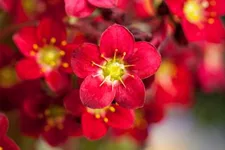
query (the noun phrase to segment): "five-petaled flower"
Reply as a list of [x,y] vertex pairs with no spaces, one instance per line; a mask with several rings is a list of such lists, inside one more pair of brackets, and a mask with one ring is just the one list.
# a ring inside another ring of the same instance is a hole
[[9,124],[8,120],[4,114],[0,113],[0,150],[19,150],[19,148],[6,134],[6,133],[8,129]]
[[120,129],[126,129],[131,128],[134,122],[134,115],[133,110],[126,109],[122,107],[117,104],[113,104],[104,108],[100,109],[93,109],[86,107],[83,106],[80,100],[79,95],[79,90],[73,90],[64,100],[64,104],[67,110],[73,114],[75,116],[81,116],[81,121],[83,133],[84,136],[91,140],[95,140],[100,138],[104,136],[107,132],[109,126],[110,127]]
[[80,116],[74,116],[66,111],[66,110],[63,106],[63,99],[59,98],[53,98],[45,95],[45,94],[36,92],[37,93],[27,97],[24,102],[21,111],[20,121],[21,125],[21,131],[24,135],[31,136],[35,138],[37,138],[41,136],[49,144],[53,146],[57,146],[66,142],[67,141],[69,137],[74,137],[83,135],[82,134],[82,132],[80,122]]
[[223,0],[181,0],[177,1],[173,0],[166,0],[167,3],[171,11],[181,19],[181,23],[185,34],[188,40],[191,41],[195,41],[206,40],[212,42],[219,42],[223,39],[225,38],[225,30],[221,21],[219,17],[225,14],[224,7],[225,1]]
[[159,66],[161,61],[161,57],[154,46],[146,42],[135,42],[133,37],[131,33],[124,27],[120,25],[114,24],[107,29],[102,35],[100,41],[100,46],[95,45],[90,43],[84,43],[81,47],[74,51],[72,59],[72,67],[74,72],[77,76],[85,79],[81,85],[80,90],[80,97],[83,104],[88,107],[93,108],[103,108],[111,104],[114,99],[119,105],[123,107],[132,109],[142,107],[144,103],[145,91],[143,83],[141,79],[143,79],[148,77],[155,73]]
[[20,31],[14,35],[13,39],[16,44],[21,52],[26,58],[18,62],[16,68],[18,76],[22,79],[28,80],[31,79],[36,79],[44,76],[46,81],[50,88],[54,91],[59,91],[67,87],[69,81],[66,73],[72,72],[70,65],[70,59],[71,53],[74,48],[71,44],[67,44],[66,37],[66,31],[62,23],[51,20],[52,19],[44,18],[40,23],[37,28],[35,27],[28,27],[24,28]]

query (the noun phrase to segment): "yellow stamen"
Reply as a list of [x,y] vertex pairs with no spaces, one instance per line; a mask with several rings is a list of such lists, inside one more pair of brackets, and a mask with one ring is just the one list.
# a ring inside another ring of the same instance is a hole
[[123,56],[122,56],[121,60],[125,60],[124,59],[126,55],[126,52],[123,52]]
[[30,51],[30,55],[33,56],[37,55],[36,54],[34,51]]
[[215,21],[213,18],[209,18],[208,21],[209,24],[213,24]]
[[105,124],[106,123],[109,121],[108,118],[105,117],[104,120]]
[[119,49],[115,49],[113,60],[115,62],[116,61],[116,57],[118,50]]
[[36,50],[39,48],[37,44],[33,44],[33,49]]
[[98,64],[92,61],[92,65],[94,66],[94,65],[99,67],[100,68],[104,69],[105,67]]
[[0,150],[4,150],[3,149],[0,145]]
[[62,50],[60,50],[60,55],[63,56],[65,55],[65,52]]
[[111,112],[115,112],[115,108],[111,106],[109,108]]
[[105,54],[101,54],[101,58],[102,58],[108,62],[109,60],[103,55]]
[[67,41],[63,40],[61,43],[62,46],[66,46],[67,45]]
[[50,41],[52,44],[56,43],[56,38],[52,37],[50,40]]
[[95,117],[98,119],[101,117],[100,114],[95,114]]
[[121,77],[120,76],[119,80],[124,87],[126,88],[126,86]]
[[69,66],[69,64],[68,63],[64,63],[61,65],[65,68],[68,68]]

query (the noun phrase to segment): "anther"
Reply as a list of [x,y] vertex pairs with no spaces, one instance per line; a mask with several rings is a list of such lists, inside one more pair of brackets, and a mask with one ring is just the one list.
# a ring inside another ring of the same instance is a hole
[[56,38],[52,37],[50,40],[50,41],[52,44],[56,43]]
[[69,64],[68,63],[64,63],[61,65],[65,68],[68,68],[69,66]]
[[208,21],[209,24],[213,24],[215,20],[213,18],[209,18]]
[[126,55],[126,52],[123,52],[123,56],[122,56],[121,60],[125,60],[124,59]]
[[111,112],[115,112],[115,108],[111,106],[110,105],[109,109]]
[[63,124],[61,123],[57,125],[58,129],[61,130],[64,128]]
[[205,8],[209,7],[209,5],[208,1],[204,1],[200,4]]
[[108,118],[105,117],[104,120],[105,124],[106,123],[108,122]]
[[116,57],[117,55],[118,49],[115,49],[113,60],[115,62],[116,61]]
[[66,46],[67,45],[67,41],[63,40],[61,43],[62,46]]
[[49,110],[45,110],[44,114],[47,116],[51,115],[50,114],[50,111]]
[[64,56],[65,54],[66,53],[62,50],[59,51],[61,52],[59,52],[61,56]]
[[33,56],[37,55],[36,54],[34,51],[30,51],[30,55]]
[[37,44],[33,44],[33,49],[36,50],[38,49],[38,45]]
[[95,117],[98,119],[101,117],[100,114],[95,114]]

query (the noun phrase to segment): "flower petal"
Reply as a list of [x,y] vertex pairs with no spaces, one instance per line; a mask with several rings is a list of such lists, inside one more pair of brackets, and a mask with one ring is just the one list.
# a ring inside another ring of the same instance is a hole
[[133,53],[134,45],[134,38],[130,31],[121,25],[115,24],[106,29],[101,36],[100,43],[100,53],[104,55],[105,57],[112,58],[114,55],[116,49],[118,50],[117,55],[118,57],[118,55],[122,57],[124,52],[126,53],[125,58],[127,58]]
[[17,63],[16,68],[17,74],[21,79],[28,80],[35,79],[39,78],[43,76],[43,72],[41,72],[41,70],[38,65],[36,61],[33,59],[25,59],[21,60]]
[[127,64],[135,65],[129,68],[129,69],[141,78],[141,79],[146,78],[152,75],[156,72],[160,65],[161,61],[161,57],[159,53],[154,46],[153,47],[150,43],[144,42],[136,42],[135,45],[134,54],[129,59],[127,62],[129,63]]
[[112,8],[116,6],[118,2],[118,0],[88,0],[88,2],[97,7],[106,8]]
[[170,10],[177,15],[180,16],[183,14],[183,8],[184,2],[187,0],[178,0],[180,1],[174,0],[165,0],[165,1],[167,4]]
[[62,131],[64,130],[60,130],[57,128],[51,128],[50,130],[42,134],[44,135],[42,135],[43,137],[48,143],[49,144],[52,146],[57,146],[66,142],[69,136],[64,132]]
[[70,82],[68,77],[67,75],[57,71],[53,71],[49,73],[45,76],[45,78],[46,82],[52,91],[56,92],[60,92],[65,90],[69,88],[70,87],[69,85],[70,83],[68,82]]
[[93,108],[102,108],[107,106],[110,105],[113,100],[115,96],[115,90],[113,90],[112,85],[110,85],[106,83],[102,84],[103,80],[98,77],[94,77],[90,75],[84,80],[80,88],[80,97],[83,104],[88,107]]
[[79,116],[83,113],[81,112],[84,112],[85,108],[82,104],[80,99],[79,90],[77,89],[75,89],[64,98],[64,104],[65,108],[75,116]]
[[[145,89],[144,85],[142,81],[138,76],[134,75],[133,77],[129,76],[123,81],[124,83],[124,85],[123,84],[119,84],[117,87],[117,90],[115,99],[118,104],[123,107],[131,109],[135,109],[143,106],[144,105],[145,93]],[[125,84],[126,87],[124,87]]]
[[64,132],[69,136],[81,136],[82,134],[81,119],[81,117],[75,117],[71,115],[66,115],[63,125],[64,126],[63,131]]
[[87,113],[86,113],[82,115],[82,125],[83,133],[85,137],[91,140],[95,140],[99,139],[105,135],[107,131],[107,127],[105,123],[104,124],[103,120],[95,118],[94,115]]
[[50,42],[51,38],[55,38],[56,39],[55,43],[60,45],[63,40],[66,40],[66,31],[65,26],[61,23],[63,22],[56,21],[52,19],[47,18],[43,18],[45,19],[42,19],[37,29],[37,35],[39,40],[42,41],[44,40],[42,39],[48,40],[45,42]]
[[87,0],[65,0],[65,7],[67,14],[72,16],[79,17],[86,17],[92,14],[92,13],[95,9],[95,7],[93,7],[93,6],[89,4]]
[[5,136],[1,138],[0,139],[0,147],[4,150],[19,150],[19,148],[16,144],[16,143],[12,141],[9,137]]
[[6,116],[4,114],[0,113],[0,138],[5,135],[8,129],[8,124],[9,126],[8,120]]
[[19,49],[22,54],[28,57],[31,57],[31,54],[30,54],[33,49],[33,45],[36,44],[38,44],[38,40],[36,35],[36,31],[37,29],[33,27],[27,27],[20,30],[20,31],[13,36],[13,40],[16,45]]
[[106,116],[108,119],[108,120],[107,124],[112,127],[115,128],[125,129],[129,128],[133,125],[134,121],[134,114],[132,110],[126,109],[117,105],[112,105],[109,107],[113,107],[115,110],[116,111],[111,111],[110,109],[107,111]]
[[91,64],[94,62],[98,64],[100,64],[102,60],[101,60],[99,51],[97,46],[93,44],[85,43],[83,45],[76,50],[74,51],[71,62],[72,68],[74,72],[78,77],[83,78],[88,77],[86,76],[90,75],[94,73],[97,73],[97,70],[100,68]]

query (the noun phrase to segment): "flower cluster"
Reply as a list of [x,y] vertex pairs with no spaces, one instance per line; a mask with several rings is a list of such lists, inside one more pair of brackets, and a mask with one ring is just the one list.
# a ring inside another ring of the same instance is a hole
[[[61,146],[67,147],[70,139],[84,136],[87,140],[96,140],[106,137],[119,138],[123,136],[131,136],[139,145],[143,145],[149,134],[149,128],[152,124],[161,121],[166,115],[168,107],[177,105],[187,109],[195,104],[194,94],[197,86],[206,93],[225,89],[225,69],[223,61],[225,30],[220,17],[225,14],[223,7],[224,0],[182,0],[178,1],[170,0],[160,1],[152,0],[26,0],[0,0],[0,19],[0,49],[0,111],[8,115],[10,120],[11,115],[18,118],[18,124],[12,124],[12,129],[20,131],[20,135],[27,136],[37,140],[42,140],[54,147]],[[8,119],[0,112],[0,150],[19,150],[18,146],[6,135],[8,128]],[[20,146],[19,140],[15,138]]]

